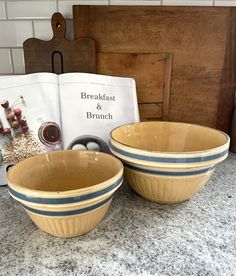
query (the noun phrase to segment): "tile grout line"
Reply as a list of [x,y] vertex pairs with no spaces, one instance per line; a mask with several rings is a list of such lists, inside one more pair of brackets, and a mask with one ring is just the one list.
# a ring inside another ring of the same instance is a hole
[[31,20],[32,26],[33,37],[35,37],[35,33],[34,24],[34,20]]
[[2,46],[4,47],[0,46],[0,49],[11,49],[9,48],[14,49],[23,49],[23,45],[22,47],[18,46],[14,46],[12,47],[10,46],[8,47],[4,46],[6,47]]
[[19,18],[15,19],[9,18],[11,19],[0,19],[0,23],[1,22],[5,21],[4,22],[8,21],[10,22],[14,21],[13,22],[15,21],[20,22],[20,21],[22,22],[26,21],[28,22],[34,20],[47,21],[51,19],[50,17],[46,18],[42,18],[34,17],[36,18],[30,17],[32,18]]
[[59,10],[59,5],[58,0],[56,0],[56,7],[57,13]]
[[[115,2],[119,2],[119,4],[121,3],[128,6],[130,6],[125,3],[130,2],[134,3],[137,1],[133,0],[126,0],[128,1],[122,0],[114,0],[115,4],[117,3]],[[208,0],[209,2],[211,1],[211,4],[205,5],[199,4],[201,5],[187,5],[191,7],[199,6],[202,7],[213,6],[213,0]],[[159,5],[165,6],[164,1],[166,0],[146,0],[149,2],[159,2]],[[195,2],[202,3],[200,2],[204,3],[206,0],[195,0]],[[182,0],[184,1],[178,0],[175,2],[179,3],[184,2],[189,0]],[[107,0],[109,1],[109,5],[113,5],[112,2],[112,0]],[[174,6],[181,6],[179,7],[185,6],[181,4],[178,4]],[[148,4],[144,4],[143,6],[148,6]],[[146,1],[141,1],[141,2],[145,2]],[[156,5],[153,6],[158,6],[158,4]],[[171,5],[166,5],[169,6],[173,6]],[[140,0],[138,1],[140,2]],[[215,1],[217,0],[214,0]]]
[[8,16],[7,5],[6,0],[4,0],[5,8],[6,19],[8,20]]
[[[13,74],[14,73],[8,74],[10,73],[0,73],[0,76],[6,76],[13,75]],[[22,75],[24,74],[19,73],[15,73],[14,75]]]
[[[7,0],[5,1],[12,2],[19,2],[17,1],[26,2],[30,0]],[[44,2],[48,2],[49,1],[49,2],[53,0],[33,0],[31,2],[39,1]],[[65,1],[67,0],[63,0]]]
[[10,51],[10,57],[12,70],[12,74],[15,74],[14,63],[13,62],[13,58],[12,49],[10,48],[9,47]]

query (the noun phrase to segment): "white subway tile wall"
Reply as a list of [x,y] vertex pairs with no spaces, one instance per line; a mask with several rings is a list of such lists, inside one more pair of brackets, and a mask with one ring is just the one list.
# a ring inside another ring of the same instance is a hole
[[56,0],[47,0],[35,1],[29,0],[31,1],[24,0],[26,1],[13,0],[9,0],[6,2],[7,6],[7,11],[8,19],[35,19],[33,18],[42,19],[46,19],[50,18],[52,13],[57,9],[57,4]]
[[71,19],[66,19],[66,27],[67,25],[66,30],[66,36],[67,40],[72,40],[74,39],[73,24],[73,20]]
[[0,19],[6,19],[5,3],[5,2],[6,1],[0,1]]
[[58,0],[58,11],[62,13],[66,18],[72,18],[72,6],[75,5],[108,5],[109,3],[109,1],[107,0]]
[[213,6],[213,1],[211,0],[163,0],[163,5],[178,6]]
[[150,6],[157,5],[161,5],[161,0],[148,0],[144,1],[138,0],[110,0],[110,5],[138,5],[142,6],[145,5]]
[[53,34],[51,25],[51,21],[49,20],[35,20],[33,21],[34,35],[35,37],[44,40],[50,40],[52,38]]
[[4,73],[8,74],[12,74],[13,72],[11,57],[11,50],[9,49],[0,49],[0,74]]
[[33,36],[33,31],[32,22],[27,20],[16,20],[12,21],[8,20],[2,20],[4,21],[0,21],[0,47],[22,47],[24,40]]
[[24,65],[24,61],[22,45],[27,38],[34,37],[46,40],[50,40],[53,34],[51,30],[50,19],[53,13],[57,11],[61,12],[67,20],[67,30],[66,37],[69,39],[73,39],[72,20],[72,5],[78,4],[81,5],[162,5],[185,6],[236,6],[236,0],[142,0],[63,0],[0,0],[0,75],[13,74],[22,74],[25,72]]
[[25,73],[24,60],[23,49],[21,48],[15,48],[11,49],[12,54],[13,70],[14,74],[23,74]]
[[234,0],[215,0],[215,6],[236,6],[236,1]]

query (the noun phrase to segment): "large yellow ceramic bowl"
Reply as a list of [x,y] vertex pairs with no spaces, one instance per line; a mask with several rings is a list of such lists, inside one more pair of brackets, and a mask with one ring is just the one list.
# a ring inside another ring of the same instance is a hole
[[88,151],[58,151],[39,155],[23,160],[8,171],[8,178],[9,192],[12,197],[22,204],[27,213],[37,226],[42,230],[54,236],[67,237],[71,237],[84,234],[93,229],[102,219],[106,213],[111,202],[114,193],[122,183],[123,169],[122,163],[114,157],[108,154]]
[[203,126],[184,123],[168,122],[144,122],[120,126],[111,132],[110,144],[110,148],[113,154],[123,161],[125,168],[125,177],[130,186],[138,193],[144,197],[152,201],[167,203],[171,203],[180,202],[189,199],[195,195],[208,180],[214,170],[216,165],[227,157],[230,139],[226,134],[218,130]]

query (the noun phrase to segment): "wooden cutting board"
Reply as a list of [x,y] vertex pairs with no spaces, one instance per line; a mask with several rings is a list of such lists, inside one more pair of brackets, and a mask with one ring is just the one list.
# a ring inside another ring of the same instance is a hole
[[[153,65],[152,54],[167,53],[173,56],[170,91],[170,102],[168,111],[168,119],[172,121],[179,121],[200,124],[218,128],[225,131],[229,131],[230,121],[236,88],[236,8],[206,7],[125,6],[104,6],[98,5],[80,6],[74,5],[73,9],[74,33],[76,38],[88,36],[96,40],[97,62],[97,73],[110,73],[120,75],[125,75],[129,72],[135,76],[140,104],[144,104],[140,108],[141,118],[159,118],[161,105],[157,103],[163,70],[156,61],[157,67]],[[150,54],[149,62],[142,56],[122,59],[122,53]],[[115,60],[109,56],[110,52],[120,54],[120,58]],[[167,102],[163,96],[163,107],[167,106]],[[157,76],[150,77],[154,72]],[[143,69],[143,62],[147,63]],[[152,87],[156,84],[156,90]],[[146,109],[146,114],[142,115]],[[155,95],[155,103],[153,100]]]
[[168,120],[170,89],[172,62],[172,55],[165,53],[154,53],[150,54],[146,53],[96,53],[97,72],[100,74],[111,75],[123,77],[129,77],[134,78],[136,82],[137,96],[138,100],[140,117],[142,121],[151,120]]
[[74,40],[66,40],[65,36],[66,28],[66,23],[64,17],[60,13],[56,13],[52,16],[51,23],[53,31],[53,38],[49,41],[45,41],[35,38],[30,38],[25,41],[23,45],[24,51],[25,65],[26,73],[45,72],[50,72],[59,74],[63,73],[72,72],[77,72],[96,73],[96,59],[95,61],[96,54],[95,47],[95,43],[93,39],[89,37],[85,37]]
[[[172,66],[172,61],[173,57],[171,53],[161,51],[157,52],[154,48],[151,52],[148,48],[149,39],[146,37],[139,37],[139,30],[137,33],[135,26],[137,22],[131,28],[126,27],[126,21],[123,25],[123,20],[128,16],[128,18],[133,18],[132,11],[134,10],[129,6],[122,7],[124,18],[116,15],[121,15],[120,10],[120,6],[112,6],[110,11],[110,6],[79,6],[75,5],[73,8],[74,34],[77,39],[87,36],[95,38],[96,44],[96,70],[98,74],[110,75],[124,77],[131,77],[135,79],[136,83],[140,117],[141,121],[152,120],[169,120],[169,106]],[[131,47],[134,37],[136,37],[136,44],[147,43],[147,47],[137,50]],[[127,43],[123,49],[119,39],[125,39]],[[135,18],[138,21],[143,17],[140,15]],[[129,39],[129,34],[133,34],[133,38]],[[142,6],[136,9],[142,9]],[[111,30],[108,33],[107,29]]]

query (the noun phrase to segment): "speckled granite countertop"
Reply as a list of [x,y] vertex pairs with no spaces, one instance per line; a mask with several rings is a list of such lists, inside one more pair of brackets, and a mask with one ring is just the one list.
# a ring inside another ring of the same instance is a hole
[[149,202],[134,193],[125,185],[117,192],[106,217],[95,230],[84,236],[70,239],[56,238],[42,232],[33,224],[29,218],[19,207],[15,208],[9,197],[6,187],[0,187],[0,275],[38,275],[42,276],[53,275],[156,275],[164,276],[171,275],[189,275],[194,276],[215,275],[236,275],[236,155],[231,154],[227,160],[218,166],[210,181],[196,197],[190,201],[174,205],[161,205]]

